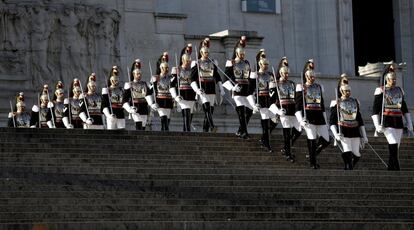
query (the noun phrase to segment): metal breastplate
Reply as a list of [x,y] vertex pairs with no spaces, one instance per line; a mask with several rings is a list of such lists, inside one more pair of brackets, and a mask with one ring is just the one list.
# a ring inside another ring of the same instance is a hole
[[79,115],[81,111],[81,100],[79,99],[72,99],[74,98],[70,99],[70,111],[72,118],[73,119],[79,117]]
[[27,128],[30,127],[30,120],[31,118],[29,113],[25,112],[18,114],[15,118],[16,127],[24,128],[27,127]]
[[199,60],[200,72],[200,76],[201,80],[215,80],[213,79],[214,71],[214,64],[209,60]]
[[259,95],[268,95],[269,93],[269,82],[273,80],[271,75],[269,73],[265,72],[259,72],[257,77],[258,77],[258,86]]
[[239,62],[234,64],[233,69],[234,74],[236,82],[241,82],[248,81],[250,72],[250,68],[249,64],[246,61],[242,60],[244,61],[239,61]]
[[89,113],[92,114],[100,114],[100,111],[102,100],[101,96],[96,93],[89,95],[87,95],[85,99],[86,99],[87,104]]
[[358,110],[358,104],[356,99],[352,98],[347,98],[347,99],[339,101],[339,115],[340,115],[339,119],[339,123],[341,126],[350,127],[357,127],[358,123],[356,119]]
[[55,102],[54,107],[54,109],[55,119],[57,119],[59,122],[63,117],[65,107],[63,103],[61,102]]
[[[179,81],[179,85],[180,89],[191,89],[191,85],[190,87],[191,81],[191,69],[181,69],[178,81]],[[200,71],[201,73],[201,70]]]
[[147,94],[147,87],[146,82],[142,81],[136,82],[132,81],[134,82],[131,82],[132,95],[131,95],[133,100],[140,100],[145,99],[145,97]]
[[311,110],[321,110],[321,107],[322,93],[320,85],[319,85],[315,83],[311,85],[308,85],[304,84],[305,88],[305,97],[306,109]]
[[286,81],[279,81],[278,84],[278,90],[280,98],[279,97],[281,104],[295,104],[295,86],[294,82],[288,80]]
[[41,107],[39,111],[39,119],[41,123],[46,123],[47,121],[47,116],[49,109],[46,107]]
[[123,101],[123,89],[121,87],[118,87],[114,88],[110,88],[110,96],[112,105],[121,105]]
[[171,97],[170,92],[169,92],[171,80],[171,76],[166,76],[164,77],[160,77],[159,81],[157,83],[157,96],[166,97]]
[[403,98],[403,93],[400,87],[396,87],[390,88],[386,87],[385,89],[384,102],[384,115],[393,116],[401,116],[402,114],[401,110]]

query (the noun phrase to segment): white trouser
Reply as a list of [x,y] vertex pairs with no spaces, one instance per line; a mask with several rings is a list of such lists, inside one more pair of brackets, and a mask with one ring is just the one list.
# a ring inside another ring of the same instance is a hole
[[343,146],[343,151],[346,152],[352,151],[353,154],[358,157],[361,157],[360,150],[360,141],[361,141],[359,137],[355,137],[351,138],[343,137],[341,140],[342,148]]
[[252,106],[250,104],[247,99],[247,96],[234,96],[233,98],[236,104],[236,106],[245,106],[253,110]]
[[106,119],[107,123],[107,128],[108,130],[119,129],[124,129],[125,127],[125,119],[112,118],[108,118]]
[[102,125],[92,125],[94,124],[89,125],[84,123],[83,125],[83,129],[100,129],[98,130],[104,129],[104,126]]
[[264,119],[271,119],[276,117],[275,114],[272,113],[269,109],[270,108],[260,108],[260,113],[262,121]]
[[403,129],[398,129],[394,128],[386,127],[384,131],[384,134],[389,144],[398,144],[399,147],[400,143],[402,135]]
[[297,120],[296,116],[294,115],[289,116],[285,115],[281,116],[280,117],[280,123],[281,123],[283,128],[293,128],[293,126],[296,130],[301,131],[301,127],[299,122]]
[[132,118],[134,121],[135,122],[142,122],[142,126],[144,126],[144,128],[147,122],[147,115],[142,115],[135,113],[137,114],[131,114]]
[[213,106],[214,106],[215,99],[216,95],[214,94],[204,94],[200,97],[201,99],[202,104],[207,103],[205,102],[210,102],[210,105]]
[[190,109],[192,110],[194,106],[195,101],[182,100],[178,103],[181,109]]
[[326,141],[329,141],[329,134],[328,130],[327,125],[317,125],[309,124],[304,127],[304,129],[305,131],[308,139],[313,140],[318,138],[318,136],[322,136]]
[[160,117],[164,116],[168,116],[166,117],[170,118],[171,110],[171,109],[164,108],[161,108],[157,109],[157,110]]

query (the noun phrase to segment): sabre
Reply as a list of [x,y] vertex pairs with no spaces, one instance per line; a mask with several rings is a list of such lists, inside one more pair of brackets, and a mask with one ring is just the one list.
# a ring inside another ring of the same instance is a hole
[[376,155],[387,168],[388,166],[384,161],[374,149],[371,144],[367,143],[366,143],[370,148]]
[[339,123],[340,123],[340,119],[339,104],[338,94],[337,90],[335,90],[335,94],[336,100],[337,104],[336,102],[337,112],[338,128],[338,134],[341,134],[341,127]]
[[[131,98],[132,106],[135,107],[133,98],[133,94],[132,85],[130,87]],[[129,75],[129,71],[130,73],[129,68],[127,65],[127,76],[126,74],[127,78],[127,82],[130,82]]]
[[305,94],[304,92],[305,88],[304,84],[305,86],[305,82],[304,80],[305,76],[303,74],[302,79],[302,100],[303,106],[304,118],[305,122],[307,120],[306,116],[305,103]]
[[386,83],[386,76],[384,76],[383,83],[383,89],[382,102],[381,117],[380,125],[383,126],[383,122],[384,114],[383,116],[385,104],[385,86],[386,88],[385,83],[386,85],[385,81]]
[[177,58],[177,53],[175,53],[175,57],[176,69],[177,73],[175,74],[177,74],[177,78],[178,90],[177,89],[178,93],[178,96],[180,96],[180,85],[179,72],[179,68]]
[[202,89],[201,84],[200,68],[199,63],[198,50],[196,46],[195,48],[196,52],[197,68],[198,74],[199,86],[200,90]]
[[[156,92],[155,82],[152,83],[153,91],[153,95],[154,103],[156,103],[156,97],[155,92],[156,94],[155,90]],[[153,74],[150,60],[149,62],[149,66],[151,78],[152,78]]]
[[71,105],[69,93],[70,89],[68,89],[68,108],[69,112],[68,110],[69,114],[69,124],[71,124]]
[[108,92],[108,97],[110,110],[111,114],[113,114],[112,103],[110,95],[110,92],[109,88],[108,83],[106,80],[106,85]]
[[236,84],[223,70],[211,59],[209,58],[211,57],[207,57],[217,68],[227,79],[229,81],[234,85],[236,85]]
[[10,107],[12,115],[13,124],[14,128],[16,128],[16,124],[13,108],[12,103],[13,102],[9,101],[10,103]]
[[[85,104],[87,115],[90,120],[90,116],[87,102],[86,101],[86,95],[85,97],[84,95],[83,100]],[[79,85],[82,93],[84,93],[81,83],[79,81]]]
[[274,76],[276,88],[277,93],[279,101],[280,109],[282,109],[281,99],[279,90],[278,81],[276,78],[276,76],[275,71],[273,65],[272,67],[272,71]]
[[37,94],[38,98],[38,106],[39,110],[38,117],[38,125],[40,129],[41,127],[41,116],[40,107],[41,109],[40,102],[40,94]]
[[[49,109],[51,113],[52,121],[53,126],[56,127],[55,122],[54,115],[54,111],[51,109],[54,107],[50,108]],[[47,90],[48,101],[51,102],[50,99],[49,90]]]

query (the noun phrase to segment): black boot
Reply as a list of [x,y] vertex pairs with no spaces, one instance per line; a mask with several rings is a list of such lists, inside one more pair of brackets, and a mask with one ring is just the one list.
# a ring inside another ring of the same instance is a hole
[[166,129],[167,116],[162,116],[160,117],[161,121],[161,131],[165,131]]
[[269,133],[271,134],[273,130],[277,127],[278,123],[276,123],[271,120],[270,121]]
[[360,157],[353,155],[353,163],[352,161],[353,165],[354,169],[357,163],[360,159],[362,157]]
[[184,109],[182,110],[183,122],[183,130],[184,132],[188,132],[192,131],[190,129],[190,111],[191,113],[190,109]]
[[261,119],[262,131],[262,146],[269,152],[273,152],[273,151],[270,144],[269,126],[269,119],[263,119],[262,121]]
[[330,143],[329,140],[325,140],[323,137],[319,137],[318,143],[316,149],[316,155],[319,155],[323,149],[324,149],[328,146],[329,146]]
[[246,121],[246,127],[248,126],[251,116],[252,118],[253,110],[247,107],[245,107]]
[[320,167],[318,163],[317,164],[316,155],[316,139],[310,139],[312,140],[308,140],[309,157],[310,163],[310,167],[314,169],[319,169]]
[[210,128],[212,132],[216,132],[217,129],[216,128],[214,125],[214,124],[211,111],[211,107],[209,102],[207,102],[202,105],[203,106],[203,110],[205,114],[205,118],[209,128],[207,128],[207,132],[208,132]]
[[353,168],[352,155],[354,154],[350,151],[348,151],[343,153],[342,152],[342,157],[345,165],[344,168],[344,170],[352,170]]
[[240,126],[240,135],[239,137],[244,139],[248,139],[249,137],[247,130],[246,118],[245,111],[245,107],[243,106],[237,106],[236,108],[236,112],[237,110]]
[[135,122],[136,130],[144,130],[142,124],[142,122]]
[[297,139],[301,136],[302,132],[299,132],[296,128],[292,128],[292,136],[291,141],[292,139],[291,144],[291,146],[293,146]]
[[283,128],[284,148],[283,146],[283,148],[285,156],[287,161],[291,161],[293,163],[295,161],[293,156],[291,152],[291,128]]
[[398,155],[398,144],[390,144],[388,145],[389,149],[389,157],[388,170],[393,171],[399,171],[400,169]]
[[343,152],[341,155],[342,158],[344,163],[344,170],[349,170],[348,165],[347,159],[347,155],[346,152]]

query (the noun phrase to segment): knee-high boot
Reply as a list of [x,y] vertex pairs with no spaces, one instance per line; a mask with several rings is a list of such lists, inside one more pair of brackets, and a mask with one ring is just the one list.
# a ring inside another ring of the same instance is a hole
[[316,139],[312,139],[310,140],[308,138],[309,159],[310,161],[310,167],[314,169],[318,169],[320,167],[318,163],[317,164],[316,153]]
[[352,155],[353,155],[351,151],[346,151],[348,152],[343,152],[341,155],[343,159],[344,163],[344,170],[351,170],[353,169],[352,160]]
[[253,110],[247,107],[245,107],[246,121],[246,127],[248,126],[251,116],[252,118]]
[[354,155],[352,156],[353,162],[352,161],[353,165],[354,169],[357,163],[360,159],[362,157],[359,157]]
[[291,146],[293,146],[297,139],[301,136],[302,132],[298,131],[296,128],[292,128],[292,135],[291,142]]
[[[207,102],[203,104],[203,108],[205,115],[205,117],[207,121],[208,126],[211,130],[211,131],[215,132],[216,130],[216,128],[215,128],[212,116],[210,103],[208,102]],[[207,131],[209,130],[208,128]]]
[[261,137],[262,143],[262,147],[263,147],[269,152],[273,152],[273,151],[270,144],[269,126],[269,119],[263,119],[261,120],[262,130],[262,139]]
[[319,155],[323,149],[324,149],[328,146],[329,146],[330,143],[329,140],[325,140],[322,136],[320,137],[319,138],[318,143],[316,149],[316,155]]
[[284,153],[286,157],[286,160],[293,162],[294,162],[294,158],[291,152],[291,128],[283,128],[284,148],[283,146]]
[[136,130],[143,130],[142,122],[135,122]]
[[401,170],[400,169],[399,161],[398,156],[398,144],[390,144],[388,145],[389,149],[389,157],[388,170],[397,171]]
[[240,125],[240,137],[244,139],[248,139],[249,137],[248,133],[247,132],[246,116],[245,111],[245,107],[243,106],[237,106],[236,109],[237,112]]

